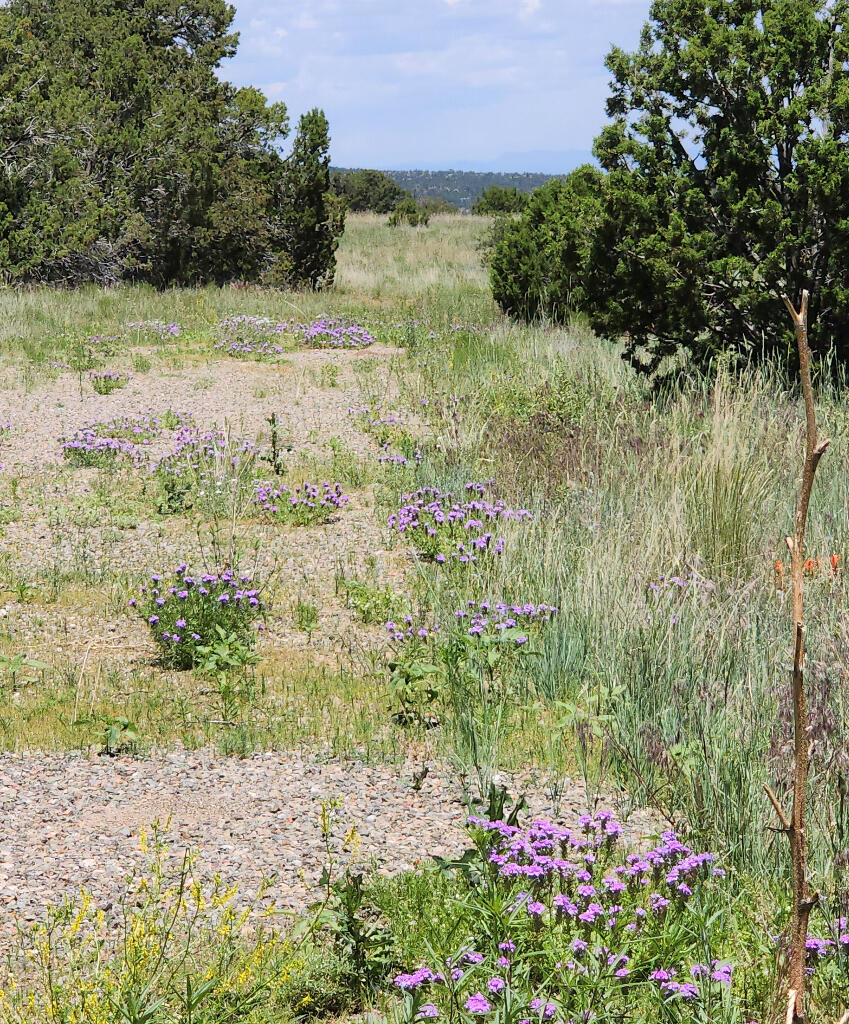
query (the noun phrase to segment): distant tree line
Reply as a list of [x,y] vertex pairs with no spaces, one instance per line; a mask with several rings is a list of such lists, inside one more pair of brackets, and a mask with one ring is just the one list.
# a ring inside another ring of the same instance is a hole
[[235,54],[238,36],[231,29],[235,9],[219,0],[10,0],[0,8],[0,279],[8,283],[47,282],[70,285],[86,282],[148,281],[158,286],[234,279],[319,287],[333,280],[336,245],[344,224],[344,208],[330,189],[328,121],[319,109],[302,116],[290,157],[283,159],[277,146],[290,130],[284,104],[269,104],[257,89],[234,87],[215,75],[222,60]]
[[371,169],[331,169],[331,185],[336,196],[343,201],[350,212],[370,212],[390,215],[388,223],[391,227],[405,223],[414,226],[426,226],[432,213],[456,213],[458,208],[444,200],[432,197],[415,198],[411,193],[402,188],[384,172]]
[[600,334],[625,339],[625,357],[639,370],[658,379],[679,373],[687,365],[709,366],[721,352],[735,351],[741,359],[771,357],[793,363],[795,349],[779,297],[784,291],[796,300],[804,287],[810,289],[811,342],[816,357],[849,361],[849,5],[845,0],[654,0],[637,49],[630,53],[614,47],[606,61],[613,85],[607,108],[611,121],[596,140],[594,152],[602,170],[586,166],[535,191],[520,218],[504,227],[489,260],[494,295],[505,311],[523,318],[544,317],[561,321],[580,310]]

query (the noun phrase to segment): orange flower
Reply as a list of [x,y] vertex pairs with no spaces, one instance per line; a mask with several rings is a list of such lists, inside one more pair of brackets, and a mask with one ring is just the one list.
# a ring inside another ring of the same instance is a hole
[[784,565],[781,559],[775,559],[775,572],[778,577],[782,577],[784,572]]
[[803,569],[810,574],[816,574],[820,568],[820,560],[818,559],[808,558],[804,563]]
[[837,554],[832,554],[830,557],[831,570],[833,574],[837,573],[839,569],[839,562],[840,556]]

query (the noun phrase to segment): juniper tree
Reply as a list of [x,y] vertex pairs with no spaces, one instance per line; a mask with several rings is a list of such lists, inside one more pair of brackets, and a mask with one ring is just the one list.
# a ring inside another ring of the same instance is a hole
[[230,31],[235,9],[219,0],[11,0],[0,8],[0,275],[8,281],[103,282],[136,277],[159,284],[260,277],[272,269],[282,253],[280,214],[282,161],[275,146],[288,129],[284,105],[269,105],[256,89],[236,89],[216,76],[222,60],[234,54],[238,37]]
[[845,0],[654,0],[636,52],[614,48],[605,61],[613,77],[607,109],[612,121],[596,140],[595,154],[608,173],[605,214],[597,228],[591,257],[592,289],[589,312],[598,331],[627,338],[627,356],[638,367],[654,373],[681,347],[702,364],[721,348],[734,347],[751,354],[776,353],[795,362],[791,330],[775,324],[774,309],[782,293],[795,294],[810,286],[811,345],[816,356],[832,346],[843,361],[849,357],[849,38]]
[[323,111],[314,109],[301,116],[293,148],[285,166],[285,221],[286,247],[291,262],[293,282],[315,289],[332,283],[335,273],[335,253],[344,225],[344,202],[331,191],[329,163],[329,126]]

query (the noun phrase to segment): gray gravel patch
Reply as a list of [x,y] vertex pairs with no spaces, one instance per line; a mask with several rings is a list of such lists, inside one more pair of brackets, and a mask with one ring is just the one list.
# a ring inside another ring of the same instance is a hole
[[[0,756],[0,896],[10,921],[14,915],[23,921],[41,919],[46,907],[87,888],[96,904],[108,909],[124,888],[128,874],[145,863],[140,847],[140,831],[158,821],[177,858],[188,848],[197,853],[197,872],[204,876],[219,874],[226,884],[238,884],[241,899],[252,900],[265,879],[273,879],[263,900],[283,910],[302,911],[320,895],[316,887],[325,858],[318,821],[322,800],[339,800],[337,835],[355,827],[359,837],[355,852],[340,857],[391,875],[430,857],[457,854],[466,847],[462,826],[467,816],[457,778],[445,766],[433,761],[380,765],[324,760],[302,753],[259,753],[239,760],[204,751],[174,751],[146,759],[37,754]],[[568,825],[587,809],[581,786],[569,783],[557,818]],[[649,814],[639,812],[626,823],[626,841],[637,846],[659,827]],[[554,817],[542,791],[530,789],[529,814]],[[507,779],[512,793],[527,787],[530,779]]]

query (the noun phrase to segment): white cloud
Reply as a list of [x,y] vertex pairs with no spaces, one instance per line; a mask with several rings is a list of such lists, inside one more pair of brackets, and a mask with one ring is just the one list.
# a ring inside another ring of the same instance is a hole
[[608,77],[602,62],[612,42],[630,49],[636,46],[651,0],[412,0],[236,0],[241,41],[238,55],[222,71],[237,84],[258,84],[271,98],[285,101],[295,124],[300,113],[316,105],[324,108],[331,124],[333,158],[338,163],[378,166],[467,161],[508,152],[527,153],[568,149],[588,150],[603,121]]

